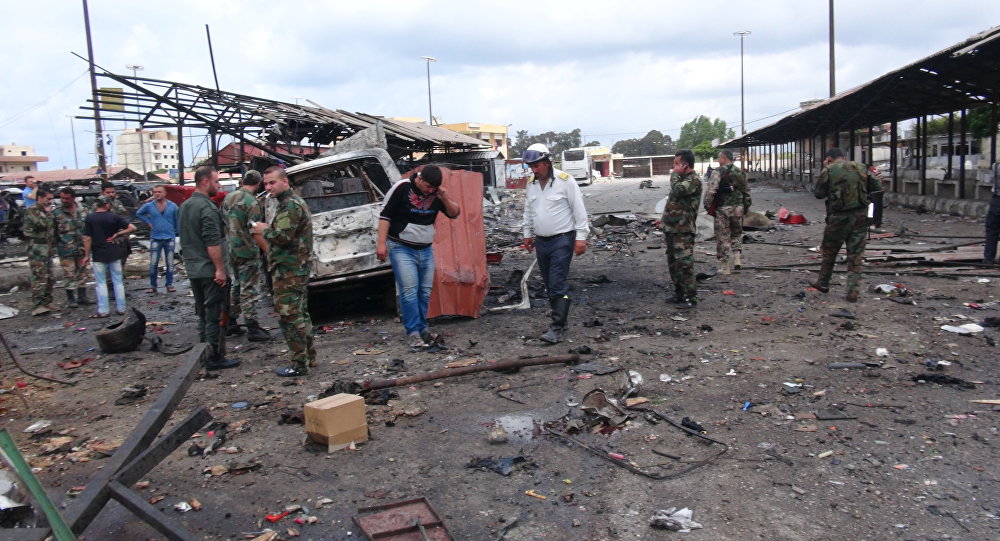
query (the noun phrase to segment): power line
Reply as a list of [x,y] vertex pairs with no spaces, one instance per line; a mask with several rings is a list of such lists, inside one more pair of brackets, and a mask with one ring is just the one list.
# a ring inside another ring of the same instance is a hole
[[0,123],[0,128],[5,127],[44,106],[54,97],[67,89],[83,76],[89,74],[89,69],[83,72],[69,83],[56,91],[41,101],[20,112],[16,113],[11,117],[1,122]]

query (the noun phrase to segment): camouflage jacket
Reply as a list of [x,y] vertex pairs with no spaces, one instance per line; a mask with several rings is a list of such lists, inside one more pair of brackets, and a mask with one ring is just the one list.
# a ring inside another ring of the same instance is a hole
[[866,166],[857,162],[840,159],[834,162],[823,169],[814,187],[813,192],[816,198],[826,199],[827,214],[843,212],[850,212],[866,209],[871,201],[870,194],[883,191],[881,182],[873,177]]
[[245,260],[259,258],[260,249],[254,241],[247,225],[249,221],[263,222],[263,212],[261,206],[257,200],[250,192],[241,188],[226,195],[222,206],[222,210],[226,218],[226,224],[231,258]]
[[61,257],[75,256],[82,257],[84,253],[83,238],[84,224],[87,214],[78,203],[73,211],[69,211],[66,207],[60,204],[53,210],[52,214],[56,224],[56,242],[57,254]]
[[702,184],[700,179],[696,172],[692,171],[681,175],[672,174],[670,182],[670,191],[661,221],[664,233],[672,234],[682,233],[687,234],[696,234],[696,219],[701,198]]
[[36,204],[31,206],[24,214],[23,225],[22,229],[24,234],[32,243],[39,244],[47,244],[54,247],[56,239],[56,225],[52,213],[46,209],[43,205]]
[[311,214],[304,200],[290,188],[277,196],[277,208],[269,228],[265,230],[264,237],[269,242],[268,270],[275,276],[285,275],[308,276],[311,269],[312,245],[312,229]]
[[738,167],[730,163],[716,169],[711,176],[707,183],[704,203],[706,210],[717,196],[719,207],[736,207],[741,206],[748,210],[752,202],[749,189],[744,172]]
[[[122,203],[119,199],[116,198],[112,201],[110,211],[114,213],[127,219],[129,219],[129,213]],[[90,212],[95,212],[97,209],[97,203],[95,202]]]

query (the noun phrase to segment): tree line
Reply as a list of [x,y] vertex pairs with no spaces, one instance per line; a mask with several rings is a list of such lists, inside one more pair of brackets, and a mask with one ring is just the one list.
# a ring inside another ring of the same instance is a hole
[[[734,138],[734,130],[727,127],[726,122],[718,118],[711,120],[703,114],[681,126],[679,137],[676,141],[669,135],[665,135],[659,130],[650,130],[644,137],[620,140],[611,147],[612,152],[622,154],[627,157],[674,154],[678,149],[685,148],[692,149],[699,158],[707,159],[715,156],[719,150],[711,142],[716,139],[722,141]],[[569,132],[555,132],[551,131],[531,136],[526,130],[518,130],[511,148],[511,157],[519,157],[531,144],[544,143],[556,157],[564,150],[583,146],[581,130],[577,128]],[[600,141],[588,141],[587,146],[600,146]]]

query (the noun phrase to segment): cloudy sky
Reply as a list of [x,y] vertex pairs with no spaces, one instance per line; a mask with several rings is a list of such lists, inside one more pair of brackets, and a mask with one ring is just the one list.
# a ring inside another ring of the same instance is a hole
[[[556,2],[499,2],[424,0],[343,1],[179,0],[140,3],[134,0],[90,0],[90,12],[96,64],[124,74],[127,63],[144,65],[142,76],[214,87],[203,25],[210,24],[220,85],[225,90],[290,102],[304,97],[330,108],[388,116],[427,117],[426,54],[440,60],[430,65],[434,114],[443,121],[511,124],[511,133],[582,130],[587,139],[609,144],[657,129],[676,138],[682,124],[701,114],[722,119],[740,130],[740,41],[733,31],[751,30],[744,43],[746,130],[767,125],[806,99],[826,97],[828,90],[828,3],[823,0]],[[70,119],[91,94],[85,63],[70,53],[87,54],[80,0],[36,0],[0,3],[0,16],[5,22],[4,82],[0,87],[0,142],[33,145],[37,154],[50,156],[42,170],[74,165]],[[856,86],[1000,23],[1000,3],[996,0],[958,0],[946,3],[896,0],[836,0],[836,78],[838,92]],[[91,121],[74,121],[80,167],[94,164]],[[189,144],[204,155],[203,139],[193,137]],[[112,133],[123,125],[109,122]]]

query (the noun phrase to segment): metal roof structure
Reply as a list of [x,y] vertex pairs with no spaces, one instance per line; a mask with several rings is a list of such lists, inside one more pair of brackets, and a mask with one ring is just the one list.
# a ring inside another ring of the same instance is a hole
[[862,128],[926,115],[943,114],[960,110],[974,108],[1000,100],[1000,25],[972,36],[964,41],[861,85],[809,106],[769,125],[723,143],[721,147],[736,148],[783,143],[814,137],[824,133]]
[[[384,127],[390,154],[396,157],[415,152],[476,150],[488,145],[482,141],[444,128],[398,121],[367,114],[328,109],[310,101],[310,105],[299,105],[172,81],[126,76],[100,70],[97,76],[121,86],[123,92],[113,88],[102,88],[97,92],[103,119],[136,122],[144,128],[180,127],[206,130],[211,134],[226,134],[243,143],[260,149],[291,164],[300,163],[312,158],[282,151],[278,144],[299,145],[305,140],[316,145],[330,145],[381,122]],[[93,106],[92,99],[89,105],[80,108],[91,113]],[[81,115],[76,118],[93,119],[91,115]]]

